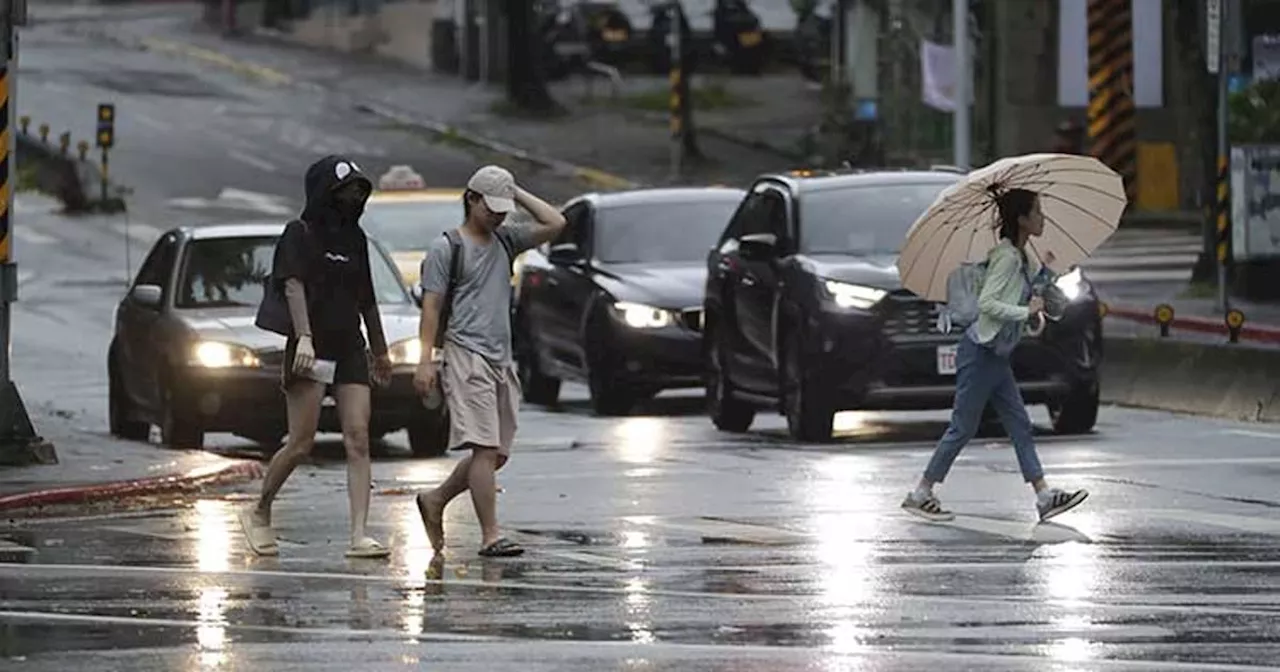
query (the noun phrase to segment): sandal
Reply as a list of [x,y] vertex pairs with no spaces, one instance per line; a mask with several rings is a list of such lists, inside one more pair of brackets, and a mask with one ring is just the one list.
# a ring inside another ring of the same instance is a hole
[[390,555],[390,550],[377,541],[369,537],[365,537],[351,546],[346,552],[345,556],[349,558],[359,558],[376,559],[385,558]]
[[514,557],[523,555],[524,549],[517,543],[504,538],[501,538],[488,546],[483,548],[479,551],[479,555],[483,557]]
[[239,514],[239,521],[249,546],[254,553],[260,556],[277,556],[279,552],[275,533],[270,526],[258,524],[254,518],[252,509],[243,509]]

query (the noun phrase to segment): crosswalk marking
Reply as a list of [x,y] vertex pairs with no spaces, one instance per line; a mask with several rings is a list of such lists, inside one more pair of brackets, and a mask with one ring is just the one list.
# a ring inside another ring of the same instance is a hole
[[1151,229],[1122,230],[1116,233],[1081,266],[1090,280],[1104,286],[1108,285],[1154,283],[1188,283],[1203,246],[1199,234],[1191,231]]
[[40,245],[45,245],[57,242],[56,238],[49,236],[34,229],[20,225],[14,229],[14,236],[23,242]]

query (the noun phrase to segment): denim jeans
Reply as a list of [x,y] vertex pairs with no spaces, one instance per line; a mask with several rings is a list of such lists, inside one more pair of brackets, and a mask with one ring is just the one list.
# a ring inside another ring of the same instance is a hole
[[1017,459],[1024,479],[1029,483],[1043,477],[1043,470],[1037,455],[1032,433],[1032,424],[1014,377],[1009,358],[998,355],[988,347],[978,344],[967,336],[960,340],[957,355],[957,385],[954,406],[949,426],[937,446],[924,474],[928,482],[939,483],[944,480],[959,453],[978,431],[985,405],[990,401],[1013,443]]

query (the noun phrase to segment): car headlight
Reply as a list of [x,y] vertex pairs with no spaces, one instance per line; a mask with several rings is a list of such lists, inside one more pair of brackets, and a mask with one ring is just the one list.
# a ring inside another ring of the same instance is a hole
[[838,307],[846,308],[870,309],[887,295],[887,291],[875,288],[835,281],[827,280],[824,287]]
[[420,363],[422,356],[423,349],[420,339],[416,338],[405,339],[392,344],[388,349],[388,357],[393,365],[416,365]]
[[213,341],[198,341],[192,347],[189,361],[191,365],[205,368],[260,367],[262,362],[255,353],[247,347],[235,344]]
[[1082,273],[1080,269],[1076,268],[1070,272],[1056,279],[1055,282],[1056,287],[1062,291],[1064,295],[1068,300],[1073,301],[1083,295],[1085,287]]
[[670,311],[642,304],[627,302],[616,302],[613,307],[620,319],[630,327],[640,329],[652,329],[666,327],[672,323],[673,317]]

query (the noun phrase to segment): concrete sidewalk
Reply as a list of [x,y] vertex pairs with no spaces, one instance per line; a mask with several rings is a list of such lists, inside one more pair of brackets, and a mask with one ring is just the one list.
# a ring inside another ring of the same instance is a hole
[[[334,103],[373,112],[393,122],[414,126],[438,136],[443,141],[458,141],[565,170],[602,189],[624,188],[635,184],[669,184],[670,145],[665,114],[667,84],[664,76],[628,76],[615,93],[606,79],[594,82],[590,92],[579,79],[552,84],[552,94],[569,112],[564,116],[547,119],[529,118],[509,109],[502,89],[407,67],[373,57],[323,51],[291,44],[282,36],[261,32],[230,40],[201,23],[199,6],[172,6],[164,17],[148,15],[115,22],[109,12],[98,21],[85,21],[72,28],[80,33],[200,61],[258,79],[269,86],[304,86],[330,92]],[[802,137],[820,117],[820,93],[809,88],[798,76],[784,75],[755,78],[708,76],[695,80],[695,97],[705,108],[695,111],[695,127],[703,127],[699,143],[708,160],[689,166],[678,182],[743,184],[761,173],[803,166]]]

